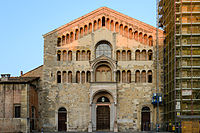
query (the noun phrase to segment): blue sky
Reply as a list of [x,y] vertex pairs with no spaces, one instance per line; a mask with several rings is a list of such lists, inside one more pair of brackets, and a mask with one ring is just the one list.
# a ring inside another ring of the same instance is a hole
[[156,25],[156,0],[0,0],[0,47],[1,51],[0,58],[0,74],[5,73],[9,73],[13,76],[19,76],[21,69],[24,73],[39,66],[43,64],[43,39],[42,35],[67,23],[92,11],[100,7],[105,6],[139,20],[154,26]]

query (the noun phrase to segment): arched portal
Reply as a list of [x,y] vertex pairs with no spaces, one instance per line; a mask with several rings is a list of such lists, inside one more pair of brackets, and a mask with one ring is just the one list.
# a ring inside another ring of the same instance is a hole
[[66,126],[67,118],[67,111],[64,107],[60,107],[62,108],[59,108],[58,113],[58,131],[66,131],[66,130],[67,124]]
[[93,95],[92,104],[92,123],[93,127],[92,127],[94,131],[113,131],[114,129],[115,112],[115,108],[114,101],[113,97],[110,92],[107,92],[106,90],[102,90],[97,92]]
[[142,108],[141,117],[141,131],[150,131],[150,108],[145,106],[145,107]]
[[110,104],[110,102],[108,98],[104,96],[103,96],[97,99],[97,101],[98,105],[96,110],[97,118],[96,117],[97,121],[96,126],[97,126],[97,130],[109,130],[110,128],[110,109],[109,105],[105,105],[105,103]]

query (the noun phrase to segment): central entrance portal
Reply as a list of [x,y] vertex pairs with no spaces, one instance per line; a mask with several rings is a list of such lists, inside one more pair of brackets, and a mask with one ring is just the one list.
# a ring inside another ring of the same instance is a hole
[[114,131],[115,115],[116,107],[114,102],[113,97],[110,93],[104,90],[103,90],[99,92],[98,92],[93,96],[92,103],[90,107],[91,111],[91,123],[90,127],[92,127],[92,131]]
[[110,130],[110,110],[109,106],[97,106],[97,130]]

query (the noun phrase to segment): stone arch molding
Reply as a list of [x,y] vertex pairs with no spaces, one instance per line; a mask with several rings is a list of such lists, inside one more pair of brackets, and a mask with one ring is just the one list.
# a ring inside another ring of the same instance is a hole
[[112,93],[113,92],[108,91],[110,90],[105,90],[103,89],[98,91],[97,91],[93,93],[91,101],[93,103],[97,103],[98,98],[100,98],[102,96],[106,96],[110,101],[110,103],[114,103],[114,97]]
[[117,61],[113,60],[113,59],[103,55],[101,55],[101,56],[97,58],[92,61],[90,61],[90,63],[92,70],[96,70],[96,68],[100,65],[105,64],[109,66],[110,66],[110,68],[114,71],[117,67]]

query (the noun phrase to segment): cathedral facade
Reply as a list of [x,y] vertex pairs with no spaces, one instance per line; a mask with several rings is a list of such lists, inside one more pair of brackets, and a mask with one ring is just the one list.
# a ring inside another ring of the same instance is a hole
[[[106,7],[102,7],[52,31],[44,35],[44,57],[42,87],[39,100],[41,105],[40,114],[42,118],[40,121],[42,128],[49,131],[89,131],[89,132],[102,130],[105,131],[130,131],[149,130],[155,127],[156,119],[156,108],[152,104],[152,97],[156,90],[155,46],[156,28],[120,13]],[[164,34],[159,30],[159,36]]]
[[[157,73],[156,62],[156,28],[111,9],[106,7],[102,7],[43,35],[44,39],[44,64],[35,69],[23,74],[19,77],[13,77],[4,74],[0,80],[0,131],[5,132],[18,132],[41,131],[53,132],[58,131],[86,131],[90,132],[97,131],[110,131],[119,132],[142,131],[147,131],[155,129],[157,115],[162,116],[162,109],[157,113],[157,107],[152,104],[152,100],[153,94],[157,93],[156,88],[156,76],[161,77],[161,72]],[[158,30],[159,38],[163,37],[163,31]]]

